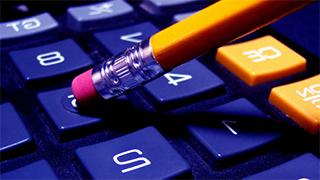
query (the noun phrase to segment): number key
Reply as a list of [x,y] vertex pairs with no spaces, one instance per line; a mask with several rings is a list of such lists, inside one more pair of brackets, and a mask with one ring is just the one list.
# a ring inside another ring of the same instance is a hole
[[216,159],[221,160],[256,149],[280,137],[281,133],[272,127],[275,125],[270,122],[266,115],[255,106],[247,100],[243,98],[241,98],[226,104],[208,109],[206,113],[212,114],[212,117],[221,117],[221,120],[216,118],[215,124],[203,126],[199,125],[191,125],[188,127],[190,132],[199,143],[207,150],[210,155]]
[[[85,135],[96,131],[100,129],[103,116],[97,114],[91,110],[89,111],[79,111],[76,101],[72,93],[70,88],[64,88],[62,89],[58,89],[45,92],[42,92],[37,95],[39,101],[43,109],[44,109],[61,140],[69,140],[76,137]],[[108,107],[101,105],[104,113],[109,115],[113,112],[116,113],[119,107],[127,109],[127,112],[133,107],[125,96],[120,96],[112,101],[108,102]],[[98,111],[98,107],[94,109]]]
[[91,65],[92,61],[74,41],[70,39],[38,47],[22,50],[11,52],[10,55],[13,62],[27,83],[37,81],[50,79],[85,68]]
[[78,157],[93,179],[171,179],[184,174],[190,169],[189,165],[186,162],[171,146],[154,127],[148,127],[132,133],[109,141],[80,148],[76,152]]
[[86,134],[90,131],[97,129],[97,125],[101,122],[100,118],[88,115],[83,115],[78,112],[76,101],[69,87],[63,89],[59,89],[38,94],[38,99],[41,105],[48,115],[53,124],[61,139],[65,140]]
[[219,78],[213,73],[199,62],[195,60],[182,65],[161,77],[145,85],[146,91],[155,99],[157,103],[164,104],[172,102],[181,100],[199,95],[209,91],[215,91],[217,92],[221,90],[223,86],[223,81]]

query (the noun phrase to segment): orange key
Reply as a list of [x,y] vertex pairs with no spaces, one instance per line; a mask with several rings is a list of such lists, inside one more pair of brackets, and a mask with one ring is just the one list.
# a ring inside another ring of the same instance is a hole
[[316,76],[309,78],[305,80],[294,83],[273,88],[270,95],[269,100],[272,104],[288,115],[291,118],[298,124],[309,132],[313,134],[319,133],[320,127],[320,75],[316,75]]
[[306,60],[301,56],[277,40],[271,36],[266,36],[249,41],[232,45],[224,46],[218,49],[216,57],[217,61],[222,64],[233,73],[249,85],[252,86],[273,80],[274,80],[305,70],[306,66]]

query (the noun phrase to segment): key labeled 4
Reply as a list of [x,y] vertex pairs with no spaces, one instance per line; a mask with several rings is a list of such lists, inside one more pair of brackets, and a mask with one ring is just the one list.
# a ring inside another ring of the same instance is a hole
[[271,36],[266,36],[249,41],[232,45],[224,46],[218,49],[216,57],[217,61],[225,66],[229,70],[249,85],[252,86],[274,80],[305,70],[306,66],[306,60],[301,56],[277,40]]
[[298,124],[309,132],[313,134],[319,133],[320,129],[320,75],[316,75],[316,76],[309,78],[305,80],[290,84],[273,88],[269,97],[269,101],[287,115],[291,118]]

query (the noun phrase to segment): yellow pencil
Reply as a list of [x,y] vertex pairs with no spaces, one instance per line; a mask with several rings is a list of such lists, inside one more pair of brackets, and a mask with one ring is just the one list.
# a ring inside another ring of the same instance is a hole
[[256,30],[271,23],[284,16],[313,2],[309,0],[221,0],[185,19],[155,34],[149,39],[133,47],[126,50],[122,53],[96,66],[92,69],[76,77],[72,83],[72,90],[77,101],[81,105],[90,104],[98,99],[109,99],[120,95],[129,90],[156,78],[175,67],[183,63],[222,45]]

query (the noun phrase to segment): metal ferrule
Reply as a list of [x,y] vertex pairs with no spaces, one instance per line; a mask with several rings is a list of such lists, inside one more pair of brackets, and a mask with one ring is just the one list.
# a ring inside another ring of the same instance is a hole
[[92,71],[92,79],[96,89],[100,94],[103,98],[108,99],[122,95],[126,91],[132,89],[153,79],[162,75],[164,71],[158,62],[154,59],[151,46],[149,44],[149,40],[140,43],[133,47],[126,49],[124,52],[112,57],[109,59],[94,67]]

